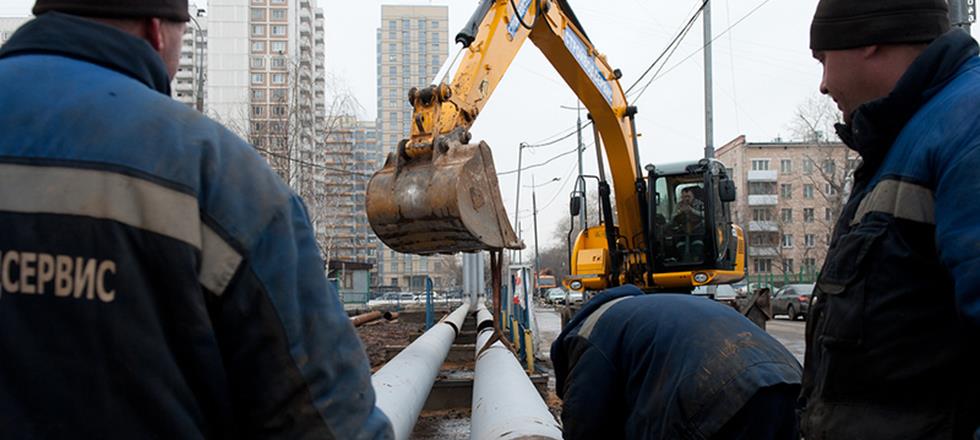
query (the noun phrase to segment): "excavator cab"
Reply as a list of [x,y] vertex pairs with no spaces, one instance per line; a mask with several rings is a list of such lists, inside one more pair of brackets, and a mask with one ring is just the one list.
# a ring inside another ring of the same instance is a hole
[[744,249],[740,249],[739,229],[731,223],[730,202],[735,201],[735,186],[722,163],[714,160],[702,160],[695,163],[677,163],[648,168],[648,179],[651,201],[648,205],[651,236],[649,247],[652,251],[654,274],[684,273],[689,275],[693,285],[722,283],[735,281],[744,275]]

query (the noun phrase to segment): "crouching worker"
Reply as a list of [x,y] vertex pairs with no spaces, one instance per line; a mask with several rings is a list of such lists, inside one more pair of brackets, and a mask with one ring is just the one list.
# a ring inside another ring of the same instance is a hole
[[566,439],[617,438],[644,439],[798,439],[798,427],[795,405],[801,382],[801,368],[797,360],[777,341],[732,308],[707,299],[686,295],[660,294],[646,295],[633,285],[607,290],[588,302],[563,330],[552,346],[551,354],[556,374],[556,391],[563,400],[562,419]]

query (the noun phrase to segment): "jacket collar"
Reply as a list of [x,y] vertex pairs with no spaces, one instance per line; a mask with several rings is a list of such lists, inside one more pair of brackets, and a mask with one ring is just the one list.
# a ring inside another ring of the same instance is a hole
[[936,94],[957,75],[959,69],[965,62],[978,54],[977,42],[963,30],[955,29],[940,37],[926,48],[905,72],[889,95],[861,105],[854,113],[850,125],[840,124],[836,126],[838,134],[845,143],[862,156],[864,163],[857,171],[857,179],[861,181],[871,177],[906,124],[924,104]]
[[55,12],[48,12],[27,23],[17,30],[0,50],[0,58],[28,54],[47,54],[60,55],[93,63],[120,72],[140,81],[149,87],[163,94],[170,95],[170,79],[163,61],[157,52],[145,41],[112,27],[79,17]]

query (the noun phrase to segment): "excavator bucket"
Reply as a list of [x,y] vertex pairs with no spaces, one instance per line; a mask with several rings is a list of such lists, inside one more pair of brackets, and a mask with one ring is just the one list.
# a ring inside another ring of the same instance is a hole
[[433,155],[409,159],[404,154],[404,142],[399,148],[399,152],[390,155],[384,167],[373,176],[368,185],[366,200],[368,219],[377,236],[389,247],[397,252],[426,255],[440,253],[447,254],[508,248],[513,249],[523,248],[508,220],[502,202],[490,149],[484,141],[477,145],[449,141],[433,148]]

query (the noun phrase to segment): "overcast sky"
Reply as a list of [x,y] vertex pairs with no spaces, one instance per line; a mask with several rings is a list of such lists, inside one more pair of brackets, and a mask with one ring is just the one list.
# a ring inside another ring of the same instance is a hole
[[[788,136],[788,126],[799,103],[816,93],[821,73],[808,48],[808,28],[817,0],[712,0],[713,35],[721,35],[713,44],[714,76],[714,142],[717,147],[744,133],[750,141],[765,141]],[[473,128],[474,141],[484,140],[492,147],[498,172],[516,169],[519,142],[537,142],[571,130],[575,124],[575,110],[562,110],[560,106],[575,106],[576,97],[531,42],[525,45]],[[700,20],[660,76],[637,102],[642,163],[664,163],[702,158],[704,145],[704,111],[702,55],[696,52],[703,43]],[[695,9],[701,0],[568,0],[598,51],[607,55],[608,63],[624,72],[622,86],[627,88],[664,48]],[[409,1],[316,0],[326,13],[326,69],[350,88],[363,106],[365,119],[376,118],[376,29],[380,26],[380,4],[425,4],[449,6],[450,38],[467,21],[478,2],[474,0]],[[559,177],[561,181],[537,188],[541,245],[547,245],[560,219],[567,217],[567,198],[574,180],[575,156],[571,155],[525,173],[521,185],[529,185],[532,173],[540,183]],[[539,163],[575,147],[575,137],[553,146],[525,152],[524,165]],[[33,0],[2,0],[0,16],[27,16]],[[529,188],[520,197],[525,242],[533,247]],[[499,178],[504,201],[512,219],[516,192],[516,175]],[[595,152],[591,149],[585,153],[586,174],[595,174]],[[583,133],[587,144],[592,142],[591,128]],[[975,24],[972,35],[979,35]]]

